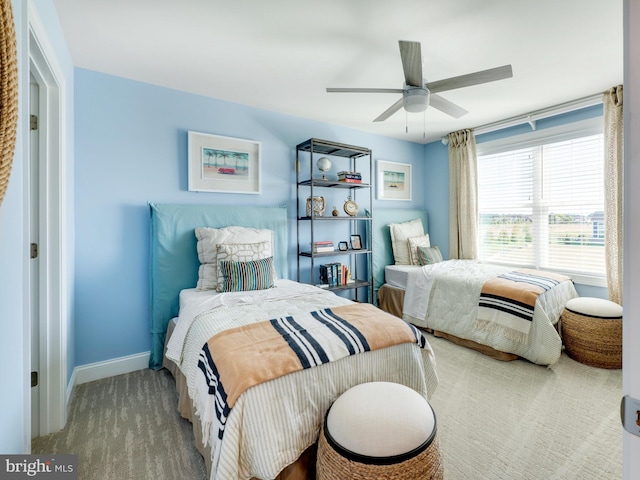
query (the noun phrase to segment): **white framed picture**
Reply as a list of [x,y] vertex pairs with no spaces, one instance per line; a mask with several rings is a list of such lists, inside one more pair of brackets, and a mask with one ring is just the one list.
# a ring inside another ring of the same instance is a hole
[[377,198],[385,200],[397,200],[410,201],[412,198],[412,165],[410,164],[391,162],[383,160],[377,160]]
[[233,193],[260,194],[261,142],[189,131],[188,136],[188,191]]

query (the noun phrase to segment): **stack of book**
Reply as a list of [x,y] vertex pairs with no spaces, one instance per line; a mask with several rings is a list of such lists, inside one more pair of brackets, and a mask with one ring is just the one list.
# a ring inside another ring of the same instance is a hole
[[361,173],[357,172],[343,171],[339,172],[338,173],[338,180],[342,182],[353,183],[360,183],[362,182],[362,178]]
[[318,241],[316,242],[312,242],[311,246],[312,248],[312,252],[315,253],[320,253],[333,252],[334,250],[334,243],[331,241]]
[[320,273],[320,283],[332,287],[346,285],[349,283],[353,283],[350,270],[348,266],[340,263],[330,263],[328,264],[320,265],[319,269]]

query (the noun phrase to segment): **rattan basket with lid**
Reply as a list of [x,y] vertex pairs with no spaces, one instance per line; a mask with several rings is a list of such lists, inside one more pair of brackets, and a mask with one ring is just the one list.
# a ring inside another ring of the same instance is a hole
[[328,412],[319,437],[316,476],[318,480],[348,480],[383,479],[396,480],[443,479],[443,463],[436,431],[435,415],[429,403],[418,393],[403,385],[386,382],[370,382],[351,388],[336,400]]
[[565,350],[570,357],[581,363],[595,367],[609,369],[622,369],[622,307],[616,303],[603,299],[587,297],[579,297],[568,301],[562,314],[561,319],[562,336]]

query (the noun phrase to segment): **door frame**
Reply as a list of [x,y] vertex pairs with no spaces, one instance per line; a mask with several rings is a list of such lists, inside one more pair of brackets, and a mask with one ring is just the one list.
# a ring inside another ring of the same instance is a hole
[[[640,90],[637,86],[640,79],[640,64],[636,60],[640,51],[640,3],[635,0],[623,0],[624,63],[624,154],[623,259],[623,309],[623,352],[622,393],[640,400],[640,379],[637,373],[637,367],[640,363],[640,352],[637,347],[637,343],[640,338],[640,324],[638,320],[640,313],[640,301],[636,295],[640,282],[640,254],[636,251],[637,243],[640,239],[640,210],[639,206],[640,194],[640,142],[636,135],[640,130],[640,121],[638,115],[640,111]],[[623,479],[628,480],[640,478],[640,438],[623,430]]]
[[[40,436],[63,429],[66,422],[69,391],[67,379],[67,331],[70,291],[67,268],[68,260],[66,231],[68,223],[67,214],[67,173],[65,165],[65,131],[66,119],[64,77],[33,0],[29,0],[28,7],[29,41],[29,70],[39,85],[40,173],[40,300]],[[29,225],[31,212],[29,190],[25,189],[25,226]],[[25,301],[26,312],[31,310],[31,298],[27,290]],[[31,335],[24,339],[26,351],[31,351]],[[24,162],[29,162],[29,149],[25,149]],[[29,129],[29,121],[23,119],[23,127]],[[25,386],[30,390],[30,382]],[[30,393],[25,398],[30,398]]]
[[[30,231],[29,242],[39,244],[40,212],[41,207],[39,197],[41,190],[39,173],[40,163],[39,147],[40,149],[39,129],[29,130],[29,156],[30,160],[29,169],[25,171],[28,179],[30,190],[29,195]],[[40,259],[38,254],[35,258],[30,258],[29,273],[30,310],[25,312],[29,319],[31,344],[30,361],[30,371],[40,372],[40,317],[39,299],[42,288],[40,281]],[[46,397],[41,399],[39,385],[31,387],[31,439],[40,435],[40,401],[46,401]],[[29,107],[29,116],[41,114],[39,107],[39,84],[30,72],[28,101]]]

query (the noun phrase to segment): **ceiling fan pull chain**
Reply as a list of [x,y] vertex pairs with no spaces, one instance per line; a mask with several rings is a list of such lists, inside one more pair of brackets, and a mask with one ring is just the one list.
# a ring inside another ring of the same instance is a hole
[[405,133],[408,134],[408,113],[405,109]]
[[427,110],[423,111],[423,140],[426,139],[426,111]]

